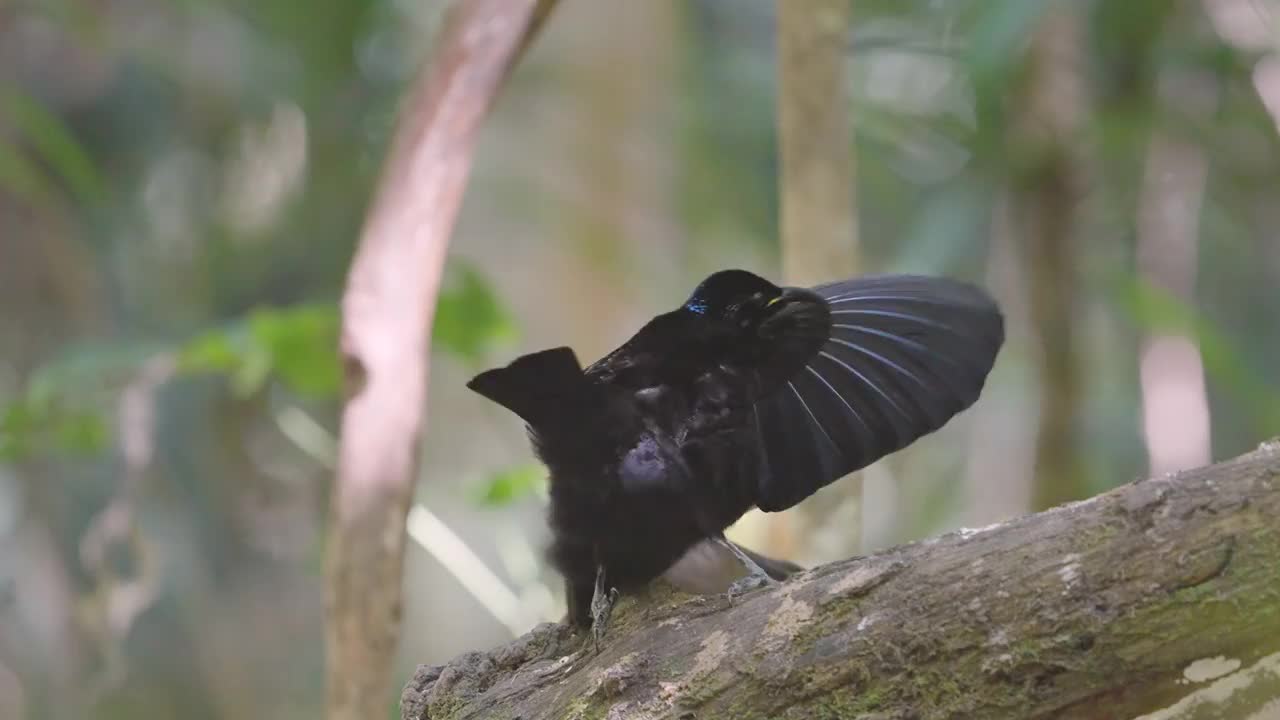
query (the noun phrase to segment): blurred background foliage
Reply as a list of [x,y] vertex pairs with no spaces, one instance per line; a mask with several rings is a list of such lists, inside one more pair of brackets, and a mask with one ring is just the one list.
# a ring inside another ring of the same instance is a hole
[[[0,555],[0,717],[105,718],[315,717],[319,710],[322,654],[320,553],[340,390],[337,296],[403,90],[425,57],[448,3],[350,0],[311,4],[280,0],[16,0],[0,7]],[[1280,39],[1276,0],[855,0],[846,50],[863,270],[944,273],[986,284],[1003,302],[1010,336],[982,402],[938,434],[863,472],[862,506],[838,483],[780,537],[753,517],[734,532],[748,544],[811,564],[1093,493],[1136,477],[1227,457],[1280,433],[1280,203]],[[763,0],[566,0],[500,100],[484,132],[437,315],[419,508],[412,517],[402,670],[492,643],[561,612],[558,584],[543,564],[542,477],[516,420],[461,387],[472,372],[520,352],[567,342],[589,359],[615,346],[650,316],[674,306],[705,273],[732,265],[778,276],[774,6]]]

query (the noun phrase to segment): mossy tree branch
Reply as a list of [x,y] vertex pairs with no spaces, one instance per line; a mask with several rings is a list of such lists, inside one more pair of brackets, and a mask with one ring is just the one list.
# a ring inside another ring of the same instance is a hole
[[[959,532],[810,570],[777,587],[756,592],[729,606],[723,598],[694,598],[657,586],[646,597],[621,600],[600,655],[574,654],[582,644],[562,626],[545,624],[503,648],[461,656],[445,666],[422,666],[402,694],[404,720],[459,718],[1098,718],[1127,718],[1165,708],[1160,718],[1245,717],[1280,696],[1280,454],[1279,441],[1223,464],[1128,484],[1100,496],[980,530]],[[1206,716],[1199,696],[1215,680],[1213,712]]]

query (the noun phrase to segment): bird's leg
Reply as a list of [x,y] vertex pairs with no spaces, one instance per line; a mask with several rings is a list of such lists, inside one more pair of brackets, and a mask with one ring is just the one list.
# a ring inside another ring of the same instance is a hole
[[775,582],[771,576],[733,542],[721,537],[716,540],[728,548],[742,563],[748,571],[748,575],[732,583],[727,591],[728,599],[732,602],[740,595],[755,589],[766,586]]
[[618,595],[618,589],[607,587],[605,566],[598,565],[594,591],[590,607],[591,611],[593,644],[595,652],[599,653],[599,644],[607,629],[614,603]]

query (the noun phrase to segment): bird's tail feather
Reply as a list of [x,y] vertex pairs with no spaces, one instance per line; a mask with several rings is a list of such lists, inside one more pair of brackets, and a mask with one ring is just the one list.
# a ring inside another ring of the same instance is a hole
[[506,367],[492,369],[477,375],[466,386],[481,395],[507,408],[523,419],[535,431],[545,430],[556,425],[556,419],[580,409],[589,397],[590,385],[573,351],[567,347],[559,347],[519,357]]

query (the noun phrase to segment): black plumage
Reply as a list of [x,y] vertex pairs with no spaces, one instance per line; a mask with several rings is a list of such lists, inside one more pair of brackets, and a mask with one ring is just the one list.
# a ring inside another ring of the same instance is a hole
[[807,289],[779,287],[747,271],[727,270],[708,276],[682,307],[654,318],[617,350],[583,370],[572,351],[563,347],[535,353],[475,377],[467,387],[517,413],[527,424],[534,449],[550,471],[551,562],[565,576],[571,619],[580,626],[591,625],[591,599],[598,583],[625,591],[638,588],[664,572],[700,541],[723,540],[723,531],[754,505],[771,512],[789,508],[824,486],[940,428],[977,399],[1003,340],[1003,319],[992,299],[975,287],[948,279],[901,275],[862,277]]

